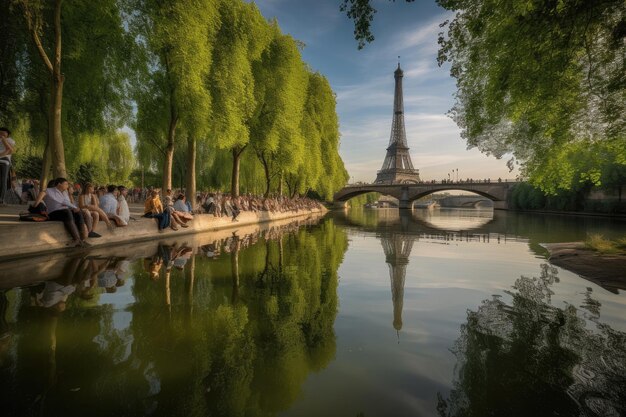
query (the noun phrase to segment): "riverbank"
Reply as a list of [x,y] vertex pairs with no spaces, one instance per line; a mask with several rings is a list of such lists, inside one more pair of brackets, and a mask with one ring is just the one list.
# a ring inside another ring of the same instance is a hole
[[[327,211],[323,209],[271,213],[267,212],[241,212],[236,223],[227,217],[217,218],[208,214],[196,215],[193,221],[188,223],[189,228],[179,228],[178,232],[168,228],[160,233],[154,220],[141,217],[143,207],[131,206],[131,216],[137,220],[132,222],[127,226],[108,230],[103,223],[99,224],[98,231],[103,237],[89,239],[88,242],[95,248],[126,244],[126,243],[156,240],[172,236],[177,236],[237,228],[248,225],[271,222],[279,220],[323,215]],[[67,247],[71,242],[71,238],[64,228],[62,222],[48,221],[39,223],[35,222],[23,222],[18,220],[18,212],[27,210],[25,206],[5,206],[0,209],[0,261],[62,251],[76,251],[81,249]]]
[[571,216],[598,217],[626,219],[626,213],[610,213],[594,212],[572,211],[543,210],[534,210],[512,209],[507,209],[510,211],[521,213],[543,214],[564,216],[562,215]]
[[552,264],[575,273],[588,280],[597,284],[614,293],[618,293],[618,290],[626,290],[626,254],[621,253],[617,254],[602,254],[586,247],[583,242],[569,242],[565,243],[555,243],[542,245],[549,251],[550,255],[549,259]]
[[160,234],[155,239],[110,245],[102,245],[94,247],[89,250],[59,251],[47,253],[39,253],[24,257],[0,260],[0,290],[16,287],[21,287],[44,281],[67,278],[67,266],[76,260],[85,258],[95,260],[109,259],[113,258],[131,261],[138,259],[150,258],[157,253],[159,246],[180,247],[189,247],[194,255],[202,253],[201,247],[237,236],[240,240],[248,236],[269,233],[274,235],[282,233],[292,227],[299,227],[317,223],[325,214],[319,213],[282,219],[269,222],[252,223],[235,227],[222,228],[206,232],[187,234],[170,233],[164,236]]

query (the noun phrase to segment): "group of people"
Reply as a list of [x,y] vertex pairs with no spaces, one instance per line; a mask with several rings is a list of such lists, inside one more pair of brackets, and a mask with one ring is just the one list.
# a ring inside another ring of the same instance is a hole
[[291,211],[308,210],[321,208],[321,204],[317,201],[302,197],[288,198],[283,196],[265,197],[254,196],[249,194],[236,197],[232,197],[226,194],[216,193],[201,193],[196,198],[197,204],[203,211],[216,217],[231,217],[235,222],[241,212],[254,212],[265,211],[273,213]]
[[162,201],[161,200],[159,189],[152,189],[144,204],[144,217],[156,219],[159,231],[169,227],[173,230],[178,230],[178,226],[185,228],[189,226],[187,223],[194,218],[190,205],[186,204],[186,199],[183,193],[179,194],[174,203],[171,190],[167,190]]
[[123,186],[108,185],[106,193],[98,197],[95,192],[95,187],[89,183],[85,184],[76,202],[72,186],[66,178],[57,178],[49,182],[45,190],[40,191],[34,203],[29,207],[29,211],[34,214],[45,215],[50,220],[63,222],[66,229],[72,237],[74,246],[91,246],[86,242],[86,238],[98,238],[102,236],[96,231],[101,220],[110,229],[127,226],[130,220],[130,212],[126,198],[128,190]]

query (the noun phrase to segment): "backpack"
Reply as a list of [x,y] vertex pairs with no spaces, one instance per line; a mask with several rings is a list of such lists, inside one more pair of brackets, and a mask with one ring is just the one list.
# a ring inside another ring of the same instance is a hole
[[22,221],[29,221],[40,222],[48,220],[47,207],[42,203],[34,207],[30,205],[28,208],[28,212],[23,212],[19,214],[19,219]]
[[48,220],[47,214],[41,214],[25,212],[21,212],[23,213],[19,213],[19,220],[21,221],[42,222]]

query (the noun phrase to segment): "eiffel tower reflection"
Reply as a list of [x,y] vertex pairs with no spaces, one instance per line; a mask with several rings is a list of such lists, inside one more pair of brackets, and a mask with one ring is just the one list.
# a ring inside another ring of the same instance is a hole
[[396,329],[399,343],[399,333],[403,326],[402,318],[404,291],[406,268],[409,263],[409,259],[414,242],[418,237],[400,233],[390,233],[381,235],[381,241],[389,269],[393,308],[393,327]]

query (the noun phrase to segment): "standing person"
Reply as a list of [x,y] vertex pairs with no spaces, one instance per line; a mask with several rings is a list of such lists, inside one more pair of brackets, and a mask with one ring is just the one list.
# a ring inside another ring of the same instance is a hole
[[5,204],[5,202],[7,191],[7,186],[9,179],[11,160],[11,156],[15,150],[15,141],[10,136],[9,128],[3,127],[0,130],[0,202],[0,206]]

